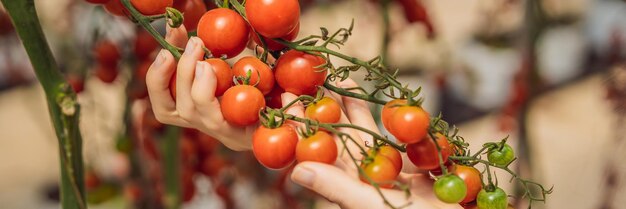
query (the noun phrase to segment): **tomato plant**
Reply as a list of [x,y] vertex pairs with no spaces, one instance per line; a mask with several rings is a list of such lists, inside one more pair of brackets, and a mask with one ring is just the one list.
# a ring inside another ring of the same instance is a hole
[[438,199],[444,202],[449,203],[458,203],[462,201],[466,195],[467,189],[465,182],[458,176],[449,174],[439,178],[435,182],[433,188],[434,192]]
[[275,128],[267,128],[263,126],[259,126],[252,136],[252,148],[254,155],[261,164],[268,168],[274,169],[278,169],[286,167],[294,161],[298,139],[297,133],[293,127],[289,125],[283,124],[282,126]]
[[266,95],[266,103],[268,107],[275,108],[280,108],[283,106],[282,103],[282,94],[286,91],[277,85],[274,85],[274,87],[271,92]]
[[462,165],[456,165],[453,173],[462,179],[465,183],[467,187],[467,194],[461,203],[467,203],[471,202],[475,200],[478,193],[482,188],[482,181],[480,172],[476,168],[468,166]]
[[[372,162],[364,162],[361,166],[364,171],[364,174],[368,176],[373,182],[379,184],[380,187],[385,188],[392,188],[395,180],[399,172],[396,169],[392,161],[386,157],[382,155],[373,156]],[[370,183],[361,173],[360,177],[363,182]]]
[[276,81],[281,88],[285,89],[285,91],[298,95],[306,94],[313,95],[317,90],[318,86],[323,85],[327,74],[327,70],[318,66],[325,64],[325,60],[321,57],[294,50],[290,50],[282,55],[277,61],[274,70]]
[[[277,51],[285,48],[287,47],[282,44],[278,42],[268,38],[262,37],[264,42],[265,42],[267,48],[272,51]],[[285,36],[281,37],[281,39],[283,39],[287,41],[292,41],[296,38],[298,34],[300,29],[300,25],[298,23],[295,28]],[[264,45],[261,41],[261,40],[257,34],[252,31],[251,36],[253,40],[257,45],[262,46]]]
[[247,56],[239,60],[234,64],[233,69],[234,76],[240,77],[244,77],[250,76],[248,83],[249,85],[253,85],[261,91],[265,95],[271,92],[275,84],[275,81],[273,73],[270,67],[257,58],[251,56]]
[[[478,208],[483,209],[506,209],[508,205],[508,199],[507,195],[505,191],[498,187],[495,188],[490,188],[494,190],[492,191],[488,191],[485,189],[483,189],[478,193],[477,198],[477,204]],[[491,187],[495,187],[492,184]]]
[[300,11],[299,2],[296,0],[247,0],[245,3],[245,8],[246,14],[252,28],[265,37],[270,38],[279,38],[285,36],[295,29],[299,21]]
[[224,60],[216,58],[210,58],[204,61],[211,65],[213,70],[215,74],[216,84],[215,96],[218,97],[223,95],[233,84],[233,72],[228,64]]
[[336,143],[331,135],[324,131],[317,131],[316,133],[302,140],[298,141],[296,149],[296,158],[298,162],[311,161],[319,162],[329,164],[334,164],[338,154],[337,147]]
[[221,111],[225,120],[231,124],[239,126],[244,126],[251,125],[257,122],[259,118],[259,111],[265,107],[265,100],[262,93],[255,87],[247,85],[238,85],[230,88],[223,95],[221,102]]
[[249,39],[249,28],[246,22],[239,14],[232,10],[224,8],[218,8],[206,12],[199,20],[197,28],[197,36],[203,41],[205,46],[211,53],[215,57],[222,57],[231,58],[241,53],[247,44]]
[[383,107],[381,111],[381,121],[386,129],[389,129],[389,119],[394,112],[401,106],[406,104],[408,102],[404,99],[394,99],[394,100],[387,102]]
[[505,166],[509,164],[515,157],[513,149],[507,144],[502,145],[504,146],[491,148],[488,153],[488,158],[489,162],[491,162],[499,166]]
[[[399,151],[392,147],[388,145],[384,145],[379,147],[378,146],[377,154],[388,158],[392,163],[398,172],[398,173],[402,170],[403,164],[402,157]],[[371,155],[374,153],[374,148],[369,150],[368,154]]]
[[[429,137],[417,143],[408,144],[406,148],[407,154],[412,163],[420,169],[427,170],[431,170],[441,166],[439,166],[439,157],[436,145],[430,137]],[[451,147],[446,137],[440,134],[436,134],[437,138],[436,140],[441,150],[443,162],[446,162],[448,158],[452,152]]]
[[391,134],[397,138],[397,140],[403,143],[416,143],[420,141],[425,138],[429,126],[430,118],[427,112],[420,107],[414,106],[401,106],[403,107],[398,107],[388,119],[387,121],[388,125],[387,129]]
[[156,15],[163,14],[166,12],[166,8],[168,7],[172,7],[173,1],[174,0],[130,0],[131,4],[141,13],[145,15]]
[[310,119],[318,121],[321,123],[336,123],[340,120],[341,116],[341,108],[338,103],[334,100],[328,97],[324,97],[318,101],[311,103],[306,107],[305,112],[305,116]]

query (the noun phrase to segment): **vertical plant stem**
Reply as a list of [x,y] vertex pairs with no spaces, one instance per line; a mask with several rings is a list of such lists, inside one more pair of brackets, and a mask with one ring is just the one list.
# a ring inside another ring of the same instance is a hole
[[79,118],[80,108],[76,100],[76,95],[65,80],[58,68],[41,27],[37,14],[33,0],[0,0],[11,17],[16,30],[25,48],[38,79],[44,90],[49,112],[56,135],[58,139],[60,162],[61,180],[60,191],[62,208],[67,209],[86,209],[83,170],[82,145],[82,140],[79,127]]
[[180,184],[181,180],[179,171],[181,170],[180,163],[179,142],[180,128],[173,126],[167,126],[166,130],[165,135],[161,143],[161,147],[164,154],[163,157],[163,163],[165,182],[165,207],[168,209],[176,209],[180,208],[181,202],[181,189]]

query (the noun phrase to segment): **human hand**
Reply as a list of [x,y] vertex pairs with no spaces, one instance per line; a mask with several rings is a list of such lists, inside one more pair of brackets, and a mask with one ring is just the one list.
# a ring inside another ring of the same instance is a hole
[[[215,97],[216,77],[212,67],[209,63],[203,61],[204,52],[203,43],[198,37],[187,38],[187,31],[182,25],[178,28],[170,28],[168,24],[165,40],[176,47],[185,47],[185,51],[177,62],[168,50],[162,49],[149,69],[147,74],[146,81],[150,99],[155,116],[162,123],[184,127],[197,129],[217,139],[230,149],[238,151],[251,149],[251,136],[258,125],[243,127],[234,126],[225,121],[220,109],[220,101]],[[169,88],[170,80],[174,74],[176,78],[176,98],[171,97]]]
[[[353,164],[353,159],[345,154],[337,159],[336,166],[314,162],[304,162],[297,164],[292,173],[291,177],[294,182],[314,191],[343,208],[351,209],[380,208],[387,208],[381,196],[374,187],[359,180],[357,168]],[[447,204],[440,201],[435,197],[432,188],[433,182],[426,174],[413,174],[401,173],[397,180],[409,186],[411,193],[410,197],[403,191],[395,189],[382,189],[382,194],[393,206],[400,206],[410,203],[407,208],[418,208],[422,209],[433,208],[462,208],[457,204]],[[350,123],[380,133],[372,116],[369,107],[365,101],[352,98],[339,96],[333,93],[326,93],[342,105],[344,113],[339,123]],[[361,132],[357,132],[350,129],[339,130],[350,135],[364,147],[366,143],[371,145],[373,140],[371,135]],[[356,83],[349,78],[345,81],[337,83],[338,87],[346,88],[357,87]],[[303,107],[296,105],[289,108],[290,114],[298,116],[302,114]],[[295,99],[295,95],[285,93],[282,98],[284,105]],[[353,153],[359,153],[356,144],[346,144],[347,148]],[[343,145],[338,143],[339,149],[343,149]]]

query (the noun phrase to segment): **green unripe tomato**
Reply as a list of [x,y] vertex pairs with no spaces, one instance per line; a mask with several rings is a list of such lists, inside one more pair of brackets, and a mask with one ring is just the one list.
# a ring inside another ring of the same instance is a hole
[[505,145],[501,149],[497,148],[496,148],[489,150],[488,154],[488,158],[489,162],[493,163],[499,166],[505,166],[509,164],[514,158],[515,157],[513,149],[507,144],[503,144]]
[[507,195],[504,190],[498,187],[493,191],[491,192],[486,191],[488,190],[483,189],[478,193],[477,198],[477,205],[479,209],[507,209],[508,204],[508,200]]
[[459,177],[455,175],[450,174],[438,179],[434,184],[433,190],[438,199],[444,202],[449,203],[458,203],[462,201],[465,197],[467,192],[467,187],[464,181]]

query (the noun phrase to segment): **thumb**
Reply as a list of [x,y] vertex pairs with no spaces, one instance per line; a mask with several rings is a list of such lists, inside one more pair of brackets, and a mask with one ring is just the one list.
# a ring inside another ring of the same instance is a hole
[[352,178],[348,174],[336,167],[331,165],[314,162],[302,162],[295,167],[292,173],[291,178],[294,182],[314,191],[331,201],[338,204],[343,208],[382,208],[380,207],[371,207],[383,202],[381,201],[376,201],[372,202],[372,200],[380,200],[380,197],[372,187],[363,183],[357,179]]

